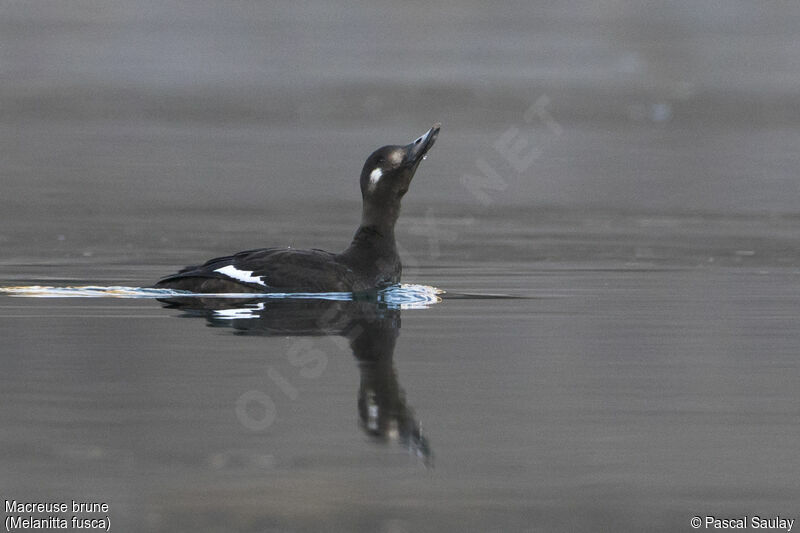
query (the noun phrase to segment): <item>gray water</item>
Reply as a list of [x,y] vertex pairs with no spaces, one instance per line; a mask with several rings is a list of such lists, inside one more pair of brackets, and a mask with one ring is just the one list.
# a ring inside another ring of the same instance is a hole
[[[164,3],[136,2],[5,2],[0,11],[0,286],[146,286],[181,266],[243,249],[279,245],[337,250],[346,246],[359,220],[358,173],[368,153],[381,144],[409,142],[439,120],[443,132],[412,183],[397,230],[406,281],[445,289],[442,301],[421,309],[392,309],[367,302],[299,305],[206,302],[207,309],[169,308],[152,299],[0,297],[0,499],[108,502],[113,531],[689,531],[692,516],[798,518],[800,410],[800,221],[798,180],[800,133],[800,10],[795,3],[628,2],[506,3],[489,7],[477,2]],[[382,426],[373,432],[358,403],[372,398]],[[223,308],[248,309],[255,318],[232,318]]]

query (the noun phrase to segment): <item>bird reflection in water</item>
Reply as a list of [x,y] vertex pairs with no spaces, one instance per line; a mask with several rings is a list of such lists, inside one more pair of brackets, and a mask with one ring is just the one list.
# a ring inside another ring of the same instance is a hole
[[232,328],[238,334],[281,337],[340,336],[347,339],[360,371],[360,385],[358,393],[358,413],[361,429],[375,442],[395,442],[423,460],[426,466],[432,466],[432,455],[429,444],[405,399],[405,394],[399,383],[393,360],[395,345],[399,335],[401,310],[372,299],[357,301],[271,299],[187,298],[160,299],[166,307],[180,309],[186,317],[204,317],[211,326]]

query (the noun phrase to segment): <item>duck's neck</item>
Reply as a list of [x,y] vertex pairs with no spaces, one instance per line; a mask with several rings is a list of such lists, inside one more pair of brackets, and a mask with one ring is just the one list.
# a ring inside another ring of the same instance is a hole
[[350,245],[341,255],[346,258],[363,260],[384,258],[397,256],[394,228],[399,211],[399,207],[384,208],[380,211],[366,203],[363,208],[361,224],[356,232]]

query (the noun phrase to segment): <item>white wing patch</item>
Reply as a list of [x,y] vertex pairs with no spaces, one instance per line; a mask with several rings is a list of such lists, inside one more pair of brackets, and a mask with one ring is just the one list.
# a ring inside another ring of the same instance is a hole
[[230,265],[213,270],[238,281],[249,283],[256,283],[266,287],[266,285],[262,280],[262,276],[252,276],[253,271],[246,271],[240,270],[231,265]]
[[374,188],[382,176],[382,170],[379,168],[375,168],[371,173],[369,179],[369,188],[372,189]]

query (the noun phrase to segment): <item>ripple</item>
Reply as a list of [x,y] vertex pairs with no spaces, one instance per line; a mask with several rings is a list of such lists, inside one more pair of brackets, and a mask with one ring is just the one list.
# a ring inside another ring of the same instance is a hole
[[440,302],[443,290],[431,286],[414,284],[399,284],[390,286],[377,292],[360,293],[342,292],[324,292],[316,293],[308,292],[286,293],[195,293],[180,290],[153,288],[118,286],[73,286],[59,287],[34,285],[30,286],[0,287],[0,293],[16,297],[49,298],[134,298],[153,299],[199,297],[205,298],[258,299],[310,299],[344,301],[363,300],[373,300],[393,308],[408,309],[426,308],[431,305]]

